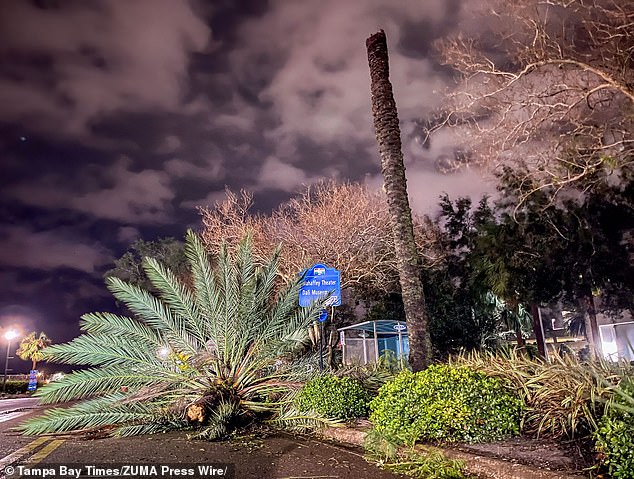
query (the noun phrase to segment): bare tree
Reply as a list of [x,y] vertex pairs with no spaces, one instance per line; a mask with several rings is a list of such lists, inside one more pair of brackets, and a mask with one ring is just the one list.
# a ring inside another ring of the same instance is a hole
[[[398,266],[385,194],[373,192],[363,185],[352,183],[337,183],[330,181],[307,187],[303,193],[283,204],[269,215],[254,215],[250,213],[253,198],[245,191],[238,195],[228,191],[226,199],[212,208],[200,209],[204,228],[201,236],[210,250],[217,251],[223,241],[235,242],[248,232],[254,237],[254,248],[259,256],[265,257],[281,242],[283,246],[279,271],[284,280],[290,280],[306,268],[318,262],[324,263],[341,271],[342,288],[351,288],[380,294],[398,291]],[[421,248],[430,253],[424,258],[425,262],[431,264],[437,260],[435,230],[429,219],[417,217],[415,223],[416,239]]]
[[276,245],[267,234],[267,221],[265,217],[253,214],[251,210],[253,203],[253,194],[243,189],[238,194],[226,188],[224,200],[218,202],[212,207],[199,207],[203,226],[201,237],[207,248],[213,253],[218,253],[223,242],[231,246],[235,246],[248,234],[252,236],[253,252],[256,261],[269,258]]
[[634,54],[634,0],[486,0],[482,2],[465,2],[466,7],[476,10],[466,15],[477,28],[464,25],[461,33],[438,44],[443,60],[461,73],[460,85],[450,96],[446,112],[431,122],[428,132],[447,125],[463,127],[473,160],[507,165],[516,161],[527,176],[520,197],[520,203],[538,188],[558,193],[562,188],[572,185],[579,189],[589,188],[608,173],[615,178],[625,169],[633,166],[634,76],[632,65]]
[[425,299],[420,272],[421,264],[415,239],[412,216],[408,198],[397,109],[389,79],[389,63],[386,36],[382,30],[366,39],[371,81],[372,107],[376,137],[378,143],[385,189],[387,196],[395,250],[398,266],[399,279],[408,329],[408,335],[410,347],[410,363],[414,371],[424,370],[431,363],[432,357],[431,342],[425,305]]

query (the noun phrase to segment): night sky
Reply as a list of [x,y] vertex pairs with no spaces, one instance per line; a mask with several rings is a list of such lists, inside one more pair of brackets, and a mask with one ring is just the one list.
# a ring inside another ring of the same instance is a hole
[[466,22],[458,0],[395,1],[283,0],[272,2],[261,1],[91,0],[14,0],[0,2],[0,328],[18,323],[23,331],[43,330],[57,343],[77,336],[80,314],[96,310],[115,310],[101,276],[134,240],[170,236],[181,238],[188,227],[200,228],[196,207],[223,199],[225,186],[252,190],[259,211],[269,211],[306,185],[327,178],[365,182],[378,187],[381,183],[378,154],[373,133],[365,39],[380,28],[386,31],[390,49],[392,77],[401,120],[410,192],[415,210],[433,212],[439,193],[476,194],[493,187],[471,169],[448,175],[437,173],[437,163],[454,156],[455,140],[441,134],[428,149],[422,148],[417,125],[438,105],[453,73],[437,63],[431,43]]

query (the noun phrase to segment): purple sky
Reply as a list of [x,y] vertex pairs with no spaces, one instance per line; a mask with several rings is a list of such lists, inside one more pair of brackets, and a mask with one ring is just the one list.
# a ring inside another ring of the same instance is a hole
[[58,342],[75,336],[80,313],[112,307],[101,276],[134,239],[168,235],[181,238],[188,227],[199,227],[196,207],[222,199],[225,186],[253,190],[258,210],[268,211],[306,184],[328,178],[381,184],[377,149],[373,135],[365,38],[381,28],[387,32],[390,49],[392,77],[401,120],[409,186],[415,210],[431,212],[440,193],[477,194],[493,187],[472,170],[444,176],[436,171],[437,163],[454,156],[454,140],[440,135],[428,150],[421,148],[417,125],[440,102],[451,73],[435,62],[431,41],[452,31],[462,20],[459,0],[371,1],[306,0],[189,2],[173,0],[93,1],[71,0],[0,2],[0,296],[0,327],[15,321],[30,329],[44,330]]

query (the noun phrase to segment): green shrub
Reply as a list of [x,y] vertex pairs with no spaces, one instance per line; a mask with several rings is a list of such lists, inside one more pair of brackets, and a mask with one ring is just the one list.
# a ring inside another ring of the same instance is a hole
[[330,375],[321,375],[307,382],[296,398],[296,407],[301,411],[314,411],[328,418],[339,419],[348,419],[366,416],[368,411],[368,404],[371,398],[369,394],[359,382],[349,377],[338,377]]
[[621,384],[620,393],[616,393],[612,403],[607,406],[605,414],[602,418],[595,436],[597,450],[602,453],[604,458],[603,463],[608,469],[610,476],[616,479],[629,479],[634,478],[634,381],[629,381]]
[[7,394],[21,394],[27,392],[28,388],[29,380],[7,380],[5,390]]
[[482,442],[504,438],[519,433],[519,424],[523,402],[508,393],[499,381],[465,367],[446,365],[434,365],[424,371],[416,373],[405,371],[381,388],[378,395],[370,404],[370,420],[378,431],[399,437],[403,442],[412,444],[418,440],[428,440]]

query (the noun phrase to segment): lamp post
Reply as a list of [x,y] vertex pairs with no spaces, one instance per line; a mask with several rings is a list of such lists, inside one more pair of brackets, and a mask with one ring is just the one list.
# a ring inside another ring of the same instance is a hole
[[9,330],[5,332],[4,337],[7,341],[7,347],[5,360],[4,375],[3,379],[2,392],[5,393],[6,391],[6,387],[8,368],[11,341],[18,336],[18,332],[14,330]]

